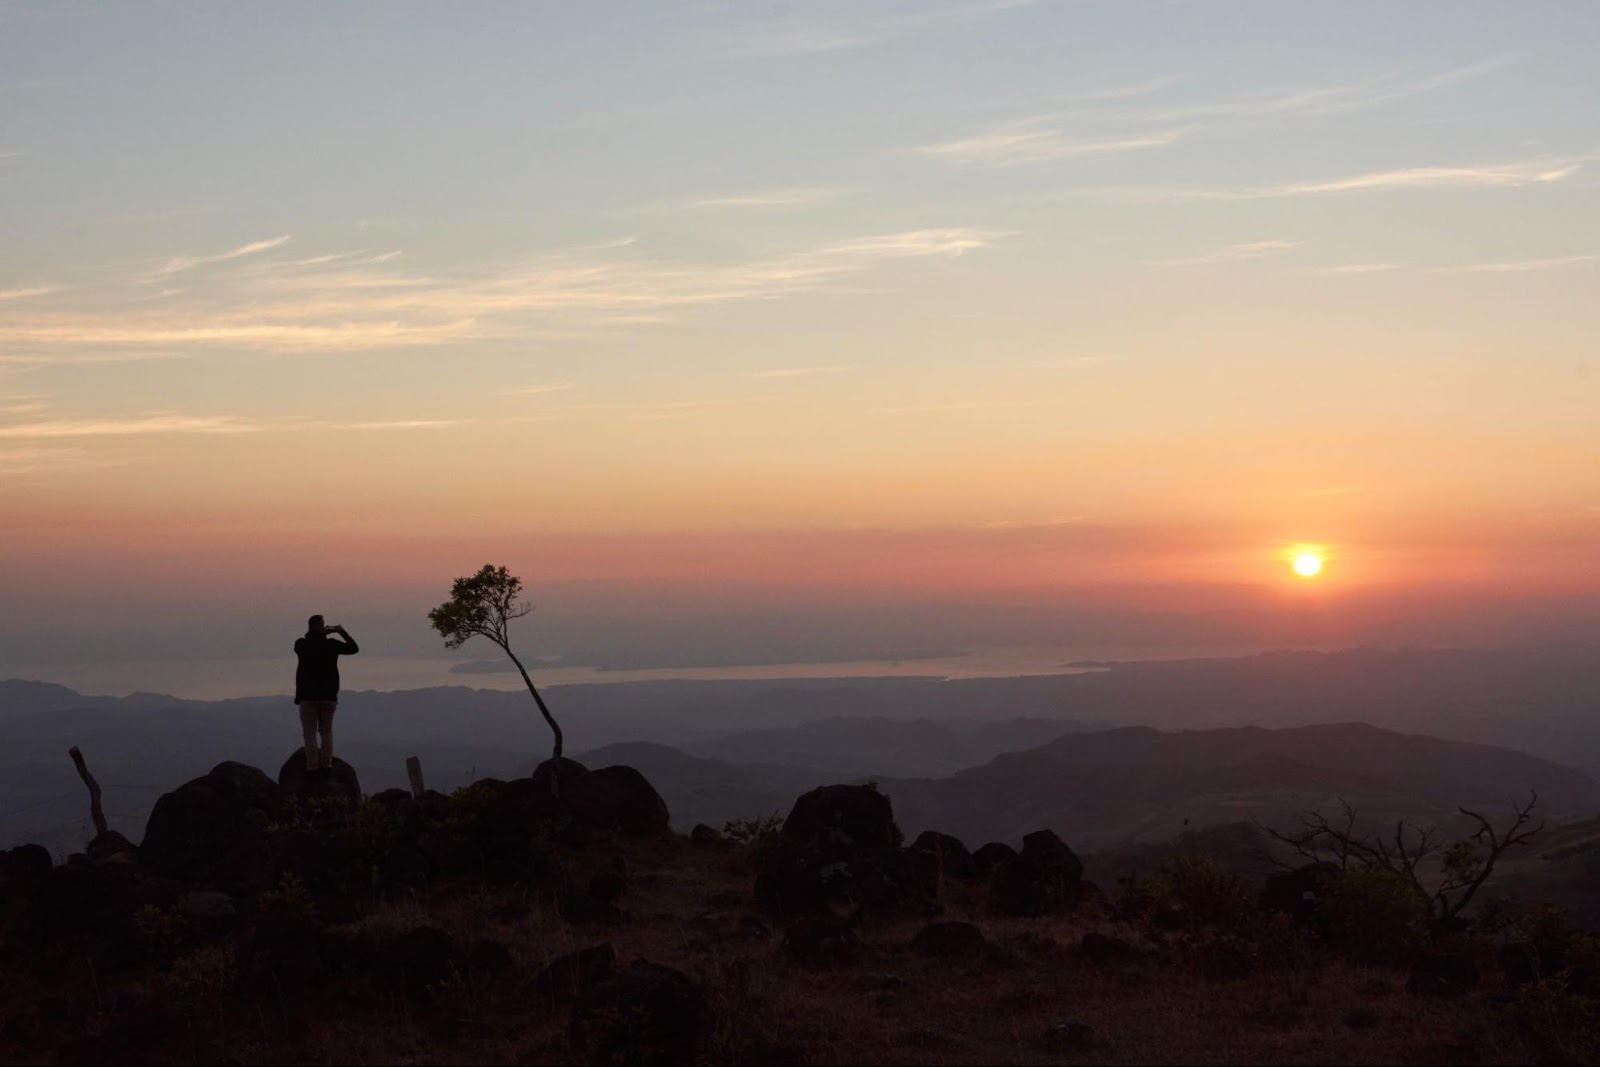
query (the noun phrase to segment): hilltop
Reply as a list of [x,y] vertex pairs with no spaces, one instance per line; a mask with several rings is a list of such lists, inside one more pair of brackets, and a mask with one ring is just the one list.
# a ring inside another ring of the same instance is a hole
[[1414,910],[1397,911],[1366,884],[1312,871],[1251,884],[1180,848],[1142,882],[1094,886],[1070,844],[1040,825],[1015,849],[928,833],[906,844],[891,794],[870,786],[826,785],[792,801],[782,825],[731,838],[705,826],[675,834],[665,800],[634,767],[544,763],[525,779],[479,781],[450,795],[389,790],[363,797],[347,764],[328,780],[306,779],[291,755],[277,779],[230,762],[162,796],[138,847],[111,831],[60,866],[34,845],[11,849],[0,866],[5,976],[0,982],[0,1058],[13,1063],[622,1062],[790,1063],[1519,1062],[1583,1053],[1590,1000],[1527,971],[1528,950],[1550,967],[1567,965],[1583,936],[1524,919],[1432,934]]

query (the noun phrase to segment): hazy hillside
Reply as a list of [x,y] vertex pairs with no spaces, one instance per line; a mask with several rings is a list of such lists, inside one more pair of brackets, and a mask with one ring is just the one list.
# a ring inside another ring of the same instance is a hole
[[1015,839],[1032,826],[1049,825],[1089,850],[1174,838],[1185,828],[1248,820],[1278,823],[1300,810],[1345,798],[1379,823],[1401,817],[1430,822],[1448,819],[1463,803],[1502,810],[1537,788],[1546,813],[1571,816],[1600,810],[1600,784],[1583,772],[1510,750],[1397,733],[1354,723],[1273,730],[1254,727],[1166,733],[1143,727],[1076,735],[942,779],[883,781],[907,830],[937,828],[970,839]]

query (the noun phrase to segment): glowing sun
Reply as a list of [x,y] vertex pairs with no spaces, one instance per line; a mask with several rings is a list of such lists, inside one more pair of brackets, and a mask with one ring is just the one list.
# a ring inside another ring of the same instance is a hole
[[1323,558],[1315,552],[1306,551],[1298,554],[1293,558],[1292,567],[1296,574],[1303,578],[1314,578],[1322,571],[1324,564]]

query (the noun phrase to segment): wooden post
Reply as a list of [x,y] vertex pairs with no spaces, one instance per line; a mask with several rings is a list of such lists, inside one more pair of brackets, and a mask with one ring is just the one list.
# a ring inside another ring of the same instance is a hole
[[84,782],[90,794],[91,816],[97,835],[107,832],[107,826],[102,807],[100,786],[88,769],[80,749],[76,746],[69,748],[69,754],[79,775]]
[[411,791],[414,797],[421,796],[425,789],[419,757],[413,756],[406,759],[406,765]]

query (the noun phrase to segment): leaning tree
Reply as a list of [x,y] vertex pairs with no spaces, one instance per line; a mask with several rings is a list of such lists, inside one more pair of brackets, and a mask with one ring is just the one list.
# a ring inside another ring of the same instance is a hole
[[450,600],[429,611],[428,616],[433,628],[443,636],[448,649],[457,649],[472,637],[484,637],[500,647],[515,665],[554,736],[553,758],[560,760],[563,749],[563,734],[525,668],[510,646],[508,632],[509,621],[526,616],[532,609],[530,604],[521,600],[522,582],[503,566],[497,567],[485,564],[475,575],[454,579]]

